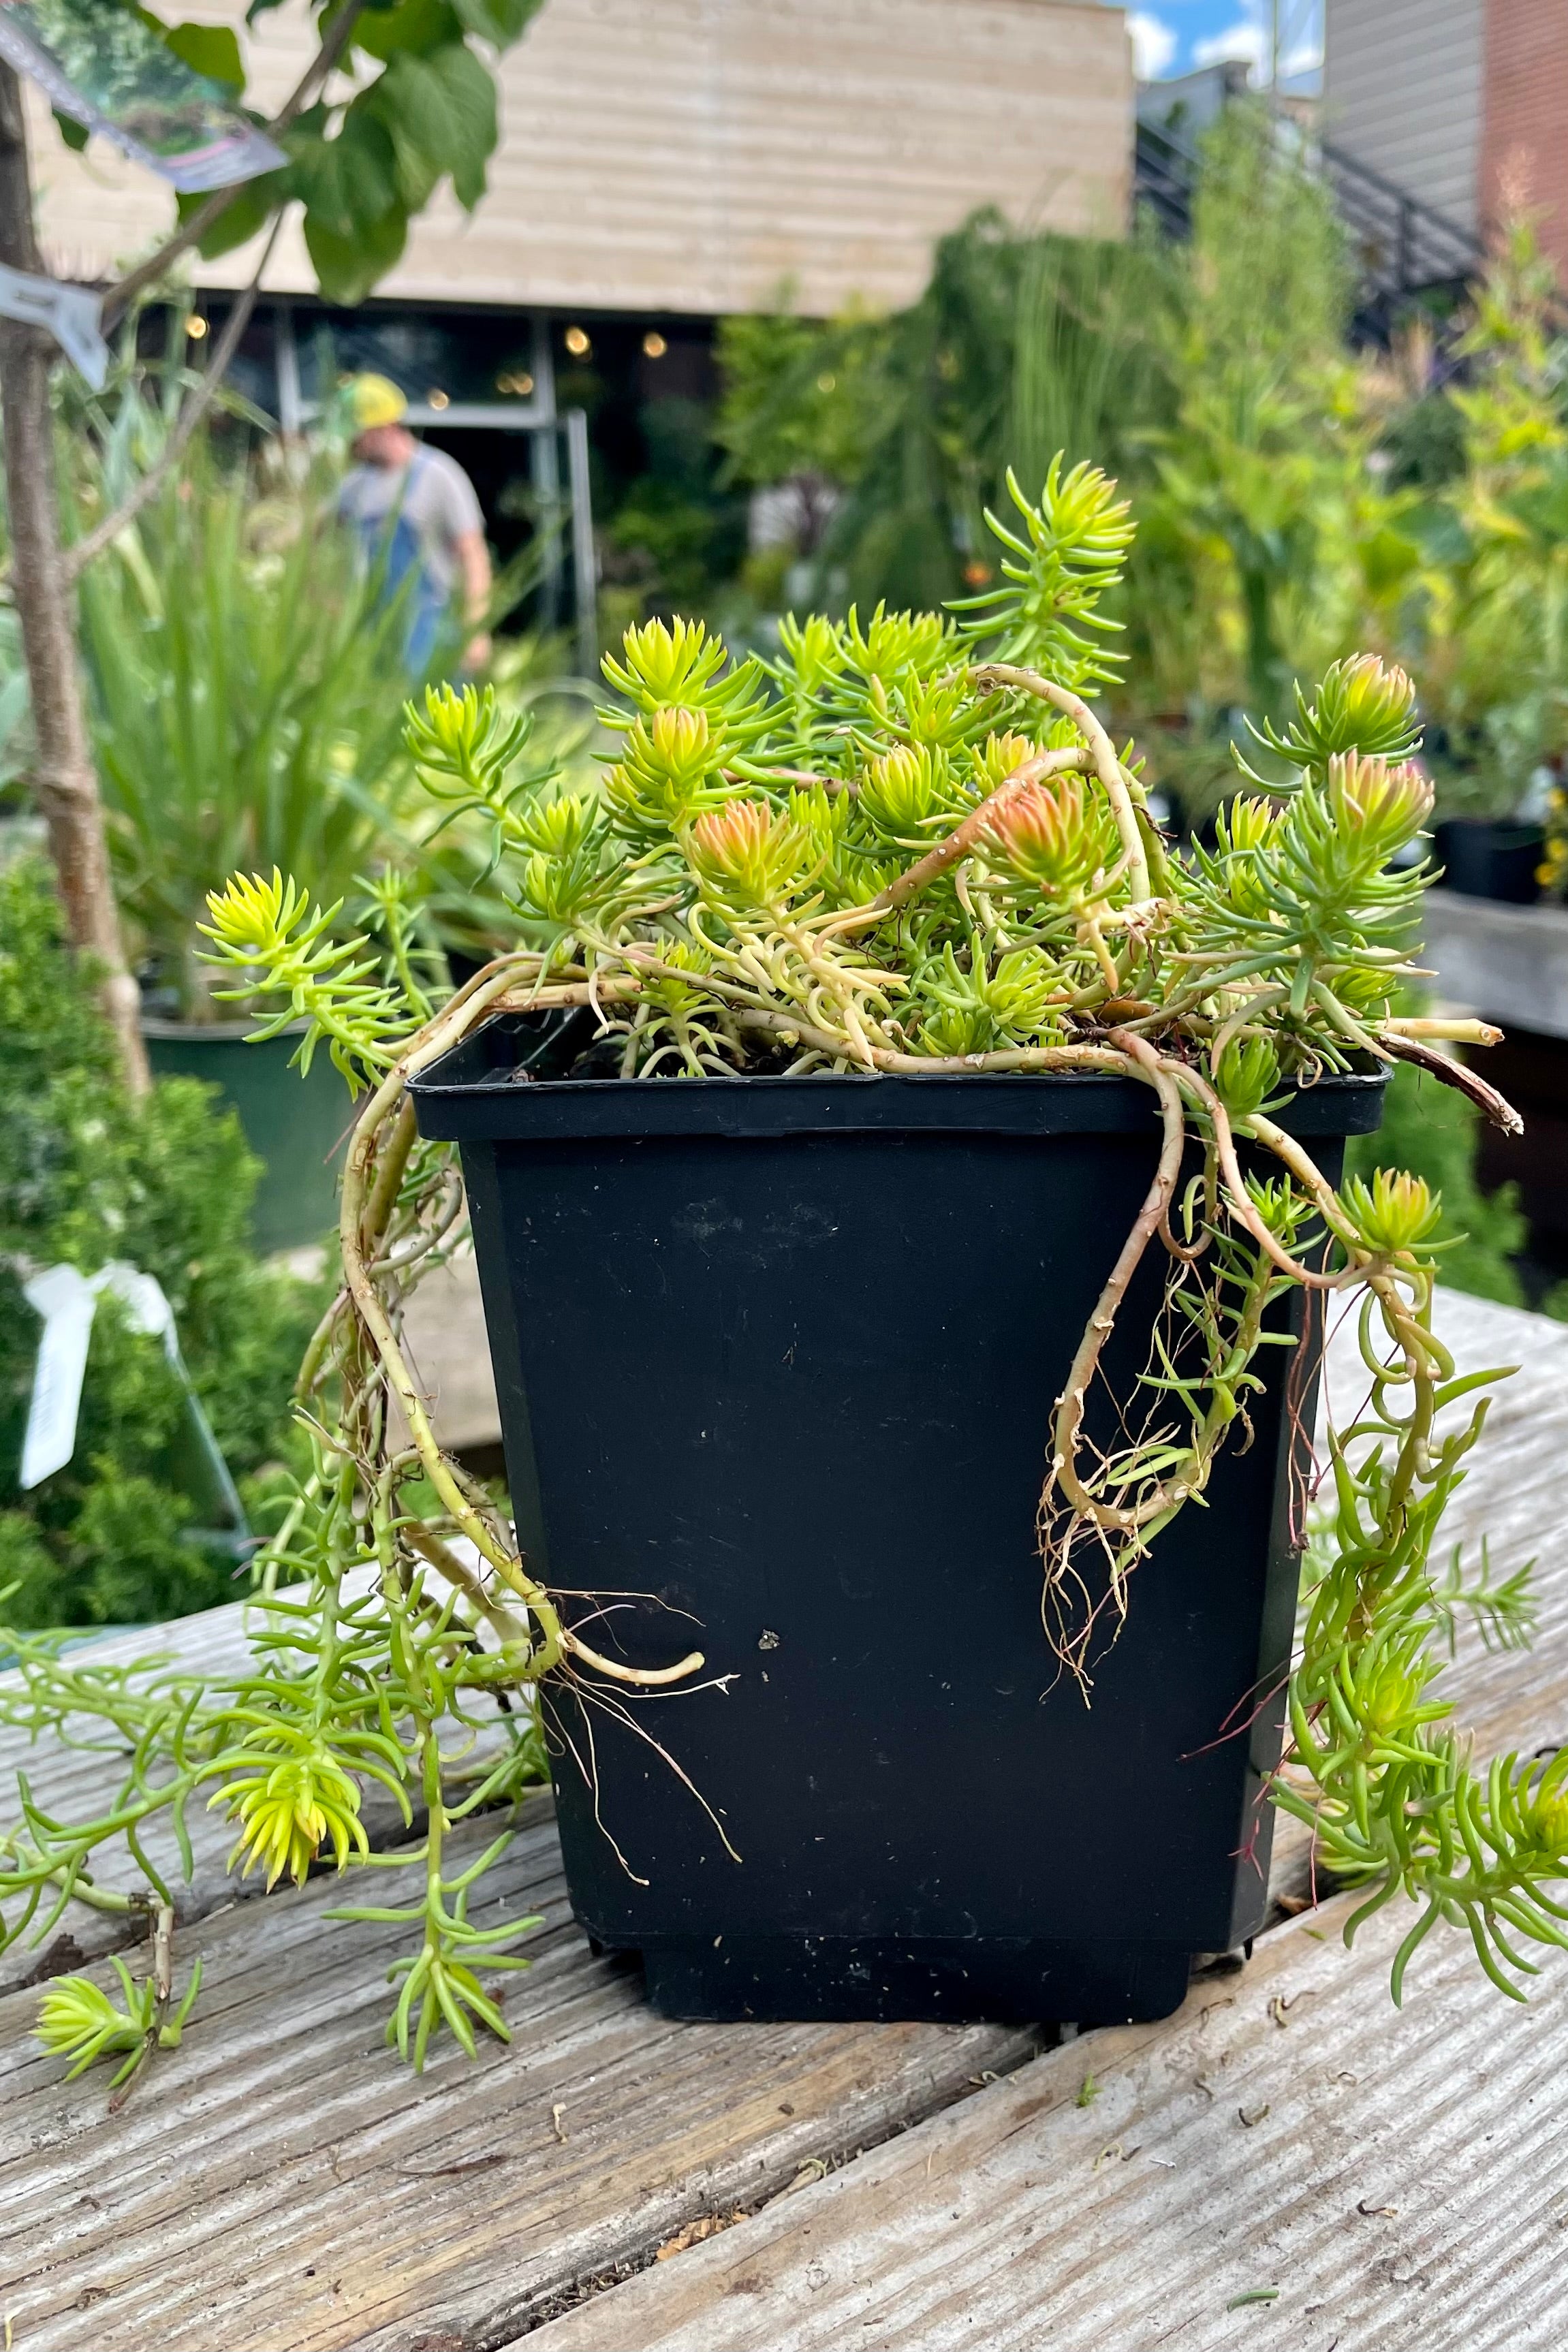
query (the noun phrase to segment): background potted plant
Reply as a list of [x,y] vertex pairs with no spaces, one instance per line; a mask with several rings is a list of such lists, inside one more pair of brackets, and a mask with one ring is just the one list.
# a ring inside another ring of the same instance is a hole
[[[268,1526],[268,1497],[304,1450],[289,1410],[293,1369],[324,1304],[321,1288],[257,1263],[249,1235],[249,1205],[259,1171],[233,1115],[190,1079],[166,1079],[140,1099],[124,1087],[90,969],[68,952],[47,864],[26,856],[0,865],[0,1580],[9,1623],[30,1628],[150,1622],[232,1600],[236,1575]],[[174,1316],[183,1367],[258,1534],[239,1523],[191,1419],[185,1381],[159,1337],[133,1328],[110,1296],[94,1315],[74,1447],[65,1465],[23,1489],[19,1484],[41,1326],[22,1288],[29,1275],[66,1263],[90,1278],[113,1261],[158,1281]]]
[[1423,551],[1418,581],[1424,699],[1437,735],[1438,856],[1446,886],[1467,895],[1529,904],[1540,896],[1549,799],[1568,740],[1568,435],[1561,407],[1562,339],[1555,271],[1541,253],[1528,217],[1509,223],[1453,355],[1462,370],[1445,393],[1458,426],[1459,470],[1432,498],[1415,499],[1405,526]]
[[[215,1081],[236,1108],[264,1171],[254,1210],[257,1238],[265,1250],[320,1240],[331,1226],[346,1121],[340,1088],[325,1067],[289,1075],[298,1032],[247,1052],[250,1023],[234,1003],[216,1003],[199,927],[213,877],[239,869],[308,873],[323,905],[343,907],[342,936],[377,915],[378,892],[419,874],[418,952],[437,961],[447,944],[479,961],[516,933],[505,905],[484,887],[487,839],[441,818],[413,788],[399,714],[407,689],[402,592],[390,594],[333,520],[340,458],[330,436],[309,449],[284,447],[264,420],[231,398],[222,425],[197,429],[177,468],[80,580],[81,649],[119,905],[144,997],[143,1032],[153,1069]],[[78,491],[85,514],[115,508],[160,457],[168,420],[132,381],[110,405],[109,423],[83,437],[89,478]],[[521,705],[552,689],[548,664],[525,639],[500,657],[509,701]],[[514,602],[540,559],[537,549],[510,567],[495,591],[498,613]],[[553,709],[545,736],[567,758],[574,748],[563,709]],[[455,630],[431,656],[437,671],[457,652]]]
[[[655,1994],[683,2013],[1154,2014],[1179,1998],[1194,1933],[1244,1934],[1258,1896],[1237,1855],[1265,1793],[1311,1819],[1328,1867],[1417,1911],[1394,1972],[1438,1921],[1462,1923],[1505,1991],[1523,1939],[1563,1940],[1544,1886],[1564,1872],[1567,1754],[1473,1772],[1430,1687],[1457,1589],[1427,1569],[1438,1514],[1480,1429],[1489,1373],[1458,1382],[1430,1321],[1436,1203],[1415,1179],[1330,1180],[1336,1137],[1376,1109],[1380,1067],[1415,1060],[1511,1124],[1507,1107],[1430,1040],[1496,1033],[1394,1013],[1421,879],[1394,862],[1429,814],[1403,674],[1342,664],[1262,746],[1279,791],[1236,803],[1213,851],[1173,859],[1082,690],[1105,671],[1098,610],[1130,535],[1109,483],[1083,467],[1051,477],[1005,532],[1006,585],[961,614],[790,625],[778,663],[732,666],[698,624],[632,631],[611,676],[625,746],[598,798],[515,775],[524,731],[480,696],[434,695],[409,731],[419,770],[444,803],[488,812],[532,940],[435,1006],[395,956],[378,971],[280,878],[237,880],[212,904],[214,950],[372,1084],[344,1171],[342,1297],[306,1357],[315,1462],[273,1559],[310,1585],[279,1616],[265,1676],[142,1695],[129,1672],[99,1702],[141,1729],[136,1783],[154,1810],[210,1790],[272,1873],[362,1854],[364,1777],[427,1809],[423,1892],[390,1910],[413,1934],[390,2033],[418,2058],[436,2027],[506,2029],[479,1975],[526,1927],[469,1921],[481,1863],[450,1875],[446,1828],[541,1769],[527,1719],[490,1706],[521,1685],[537,1691],[575,1900],[595,1931],[652,1954]],[[407,1283],[453,1231],[451,1132],[463,1134],[524,1554],[490,1499],[439,1451],[396,1331]],[[1303,1300],[1360,1297],[1372,1402],[1329,1446],[1333,1506],[1288,1696],[1312,1350],[1295,1346]],[[0,1874],[11,1933],[56,1915],[117,1820],[30,1825]],[[453,1717],[500,1736],[474,1780],[453,1782],[440,1735]],[[20,1709],[52,1704],[51,1661],[24,1650]],[[1181,1874],[1133,1826],[1155,1820]]]
[[[153,1069],[218,1083],[266,1167],[255,1206],[257,1238],[265,1249],[321,1240],[332,1223],[345,1117],[341,1090],[323,1069],[300,1081],[288,1068],[297,1038],[247,1053],[243,1016],[214,1002],[198,929],[212,876],[242,866],[311,873],[326,905],[363,894],[361,880],[399,856],[399,800],[408,782],[395,713],[405,682],[397,600],[383,601],[331,520],[331,462],[319,456],[299,480],[264,442],[257,465],[221,457],[209,432],[199,431],[183,464],[80,581],[81,644],[95,754],[108,814],[116,889],[132,960],[143,974],[144,1032]],[[97,502],[111,509],[155,457],[164,428],[158,412],[132,387],[123,394],[95,467]]]

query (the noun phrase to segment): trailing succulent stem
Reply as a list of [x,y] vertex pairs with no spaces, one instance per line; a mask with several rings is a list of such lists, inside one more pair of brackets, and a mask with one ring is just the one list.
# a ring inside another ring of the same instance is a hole
[[[39,1728],[91,1720],[132,1758],[113,1807],[91,1824],[56,1822],[26,1797],[0,1864],[7,1937],[48,1930],[70,1901],[125,1905],[92,1881],[98,1851],[118,1840],[166,1902],[142,1836],[155,1815],[181,1840],[192,1795],[228,1809],[247,1863],[299,1877],[316,1864],[423,1869],[424,1891],[402,1906],[342,1911],[411,1927],[389,2036],[419,2063],[435,2029],[506,2031],[479,1971],[521,1965],[504,1949],[528,1923],[471,1924],[468,1905],[505,1839],[456,1870],[451,1830],[546,1772],[537,1694],[549,1685],[552,1743],[592,1778],[595,1712],[637,1728],[639,1691],[699,1687],[700,1651],[649,1669],[615,1658],[531,1571],[501,1515],[437,1443],[400,1333],[408,1290],[461,1232],[461,1189],[449,1150],[417,1137],[408,1081],[487,1020],[526,1015],[584,1076],[640,1079],[1042,1074],[1134,1082],[1161,1124],[1157,1169],[1077,1350],[1049,1431],[1038,1523],[1047,1639],[1084,1691],[1152,1543],[1250,1433],[1264,1349],[1297,1347],[1291,1300],[1359,1311],[1369,1407],[1329,1444],[1333,1556],[1311,1588],[1276,1801],[1312,1820],[1324,1864],[1369,1889],[1364,1911],[1403,1894],[1421,1907],[1396,1969],[1439,1916],[1467,1927],[1489,1973],[1510,1991],[1528,1943],[1565,1939],[1549,1885],[1568,1868],[1568,1756],[1475,1776],[1429,1685],[1458,1612],[1511,1640],[1526,1617],[1519,1580],[1470,1587],[1430,1567],[1436,1522],[1481,1426],[1489,1372],[1459,1381],[1432,1327],[1436,1200],[1405,1175],[1332,1186],[1289,1127],[1289,1102],[1321,1076],[1415,1059],[1515,1127],[1509,1107],[1439,1045],[1495,1042],[1483,1024],[1397,1016],[1426,870],[1416,853],[1432,793],[1418,767],[1411,682],[1373,659],[1342,663],[1261,746],[1284,772],[1221,815],[1214,845],[1177,851],[1153,823],[1136,762],[1084,698],[1118,659],[1086,633],[1131,536],[1124,508],[1094,469],[1057,467],[1006,542],[1005,586],[953,618],[888,612],[783,623],[777,659],[734,661],[700,623],[647,624],[605,666],[620,747],[597,791],[521,770],[528,730],[475,690],[428,692],[406,735],[417,769],[452,823],[477,830],[526,942],[436,1004],[387,922],[383,952],[281,877],[237,878],[211,900],[212,958],[271,1032],[298,1018],[363,1094],[342,1184],[342,1290],[313,1339],[299,1383],[315,1466],[258,1567],[258,1670],[229,1684],[81,1664],[20,1639],[21,1688],[0,1709]],[[1143,1370],[1106,1395],[1106,1354],[1132,1289],[1158,1301]],[[361,1801],[377,1783],[424,1843],[376,1853]]]

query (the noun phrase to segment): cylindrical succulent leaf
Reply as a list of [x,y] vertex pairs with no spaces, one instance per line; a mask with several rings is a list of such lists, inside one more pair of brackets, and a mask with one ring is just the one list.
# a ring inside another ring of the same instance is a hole
[[738,799],[697,819],[689,831],[688,855],[694,871],[705,881],[719,887],[720,895],[736,903],[759,908],[773,904],[800,886],[808,863],[809,843],[803,828],[760,800]]
[[1434,798],[1432,784],[1417,763],[1409,760],[1392,766],[1384,760],[1352,751],[1332,755],[1329,762],[1329,793],[1337,829],[1344,837],[1358,837],[1384,861],[1414,838],[1432,812]]
[[1367,1248],[1385,1256],[1416,1249],[1437,1231],[1441,1213],[1440,1198],[1423,1179],[1404,1171],[1381,1167],[1373,1171],[1370,1181],[1355,1177],[1348,1179],[1338,1195],[1346,1219]]
[[1025,786],[989,817],[986,831],[1011,871],[1048,897],[1081,897],[1114,862],[1118,839],[1108,810],[1089,796],[1077,777],[1068,776]]

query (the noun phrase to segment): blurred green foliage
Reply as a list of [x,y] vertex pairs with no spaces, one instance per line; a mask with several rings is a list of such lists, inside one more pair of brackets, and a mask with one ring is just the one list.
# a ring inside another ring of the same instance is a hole
[[[353,16],[342,59],[346,73],[332,78],[278,138],[287,159],[283,168],[237,186],[200,241],[199,251],[209,259],[248,241],[283,205],[300,205],[305,247],[325,300],[358,304],[402,255],[409,224],[445,181],[462,207],[471,212],[486,189],[486,168],[499,133],[493,58],[521,37],[541,0],[378,0]],[[135,12],[178,54],[190,55],[190,41],[221,42],[223,78],[243,101],[257,21],[280,0],[253,0],[243,36],[189,26],[165,26],[145,11]],[[344,13],[332,0],[310,0],[312,41],[331,39]],[[202,208],[203,197],[180,198],[182,220]],[[216,58],[205,53],[200,69],[212,71]]]
[[[811,554],[810,602],[931,605],[987,583],[983,510],[1001,505],[1007,466],[1035,479],[1055,448],[1103,464],[1132,496],[1141,523],[1121,604],[1136,694],[1109,697],[1117,726],[1136,736],[1149,775],[1198,824],[1236,788],[1230,742],[1240,709],[1281,714],[1295,685],[1351,651],[1376,647],[1417,677],[1443,813],[1507,814],[1547,762],[1568,758],[1568,445],[1562,298],[1527,222],[1513,223],[1459,320],[1418,310],[1400,324],[1389,353],[1351,350],[1354,270],[1331,196],[1289,132],[1258,105],[1235,103],[1205,137],[1189,242],[1171,244],[1144,224],[1123,242],[1026,234],[984,213],[937,246],[931,284],[916,304],[889,318],[732,320],[720,336],[725,389],[716,428],[736,480],[763,486],[810,470],[842,492],[829,530]],[[796,575],[778,559],[748,584],[784,601]],[[1568,803],[1559,802],[1556,878],[1568,888]]]
[[[199,431],[180,466],[142,513],[81,578],[79,640],[118,896],[133,959],[151,967],[172,1011],[191,1021],[232,1016],[212,1004],[198,929],[207,892],[232,871],[310,870],[325,905],[353,893],[356,877],[398,851],[397,804],[409,782],[401,746],[405,620],[399,599],[384,600],[331,513],[339,470],[325,452],[292,477],[265,444],[249,464]],[[117,404],[110,433],[84,437],[78,461],[82,490],[108,509],[156,454],[163,426],[155,406],[131,385]]]
[[640,400],[632,416],[622,416],[624,455],[633,465],[613,488],[605,481],[595,492],[596,511],[605,512],[601,637],[605,649],[617,643],[623,628],[654,612],[666,614],[701,606],[715,583],[733,575],[744,557],[745,508],[727,476],[715,434],[713,403],[689,393]]
[[854,307],[830,329],[790,313],[737,315],[721,320],[716,351],[725,386],[716,426],[718,440],[728,454],[731,478],[751,486],[769,486],[801,473],[816,473],[841,485],[859,478],[878,434],[879,410],[889,397],[890,326]]
[[1168,255],[1152,236],[1128,244],[1019,235],[995,212],[985,212],[937,245],[931,284],[916,305],[888,319],[854,311],[828,323],[787,317],[726,320],[718,349],[725,383],[717,427],[734,479],[760,488],[800,473],[825,476],[845,495],[817,556],[814,602],[929,607],[990,580],[990,548],[983,510],[1004,501],[1006,467],[1038,480],[1058,450],[1125,472],[1136,429],[1157,417],[1162,360],[1156,323],[1167,299]]
[[112,1300],[100,1302],[94,1325],[74,1460],[26,1495],[16,1484],[39,1322],[20,1292],[25,1272],[66,1260],[89,1274],[114,1258],[157,1276],[173,1306],[185,1362],[223,1453],[261,1520],[295,1447],[289,1406],[294,1370],[323,1302],[321,1287],[257,1263],[248,1244],[249,1205],[258,1171],[233,1114],[216,1109],[209,1089],[191,1080],[163,1080],[142,1105],[127,1098],[89,979],[65,944],[47,867],[27,858],[0,869],[0,1585],[20,1579],[7,1620],[24,1625],[154,1620],[235,1597],[233,1541],[203,1538],[182,1458],[189,1445],[184,1390],[157,1339],[131,1331]]

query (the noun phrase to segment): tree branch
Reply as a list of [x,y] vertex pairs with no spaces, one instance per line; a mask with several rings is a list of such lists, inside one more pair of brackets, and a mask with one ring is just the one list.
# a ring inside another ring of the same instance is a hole
[[[198,243],[230,204],[245,183],[215,191],[163,245],[108,289],[103,298],[102,320],[105,331],[115,323],[136,296],[161,278],[172,262]],[[288,131],[339,63],[366,0],[345,0],[312,61],[279,112],[263,127],[274,138]]]
[[157,491],[182,457],[195,427],[216,397],[252,314],[265,272],[275,247],[286,214],[286,206],[275,215],[267,242],[250,283],[234,307],[199,385],[190,393],[159,457],[119,506],[62,555],[61,568],[68,583],[74,583],[84,569],[127,528]]

